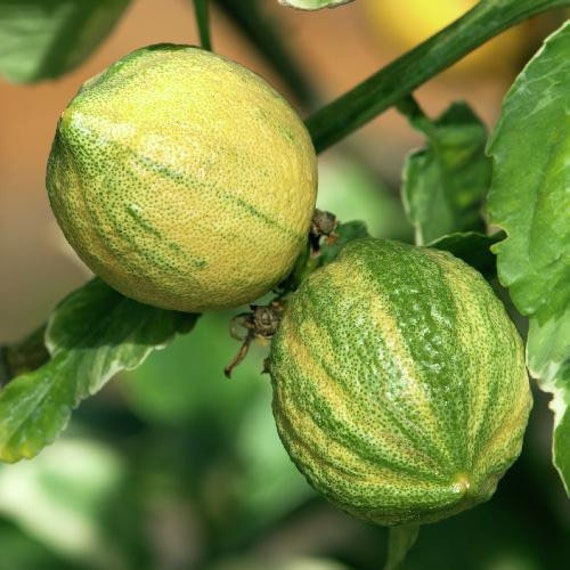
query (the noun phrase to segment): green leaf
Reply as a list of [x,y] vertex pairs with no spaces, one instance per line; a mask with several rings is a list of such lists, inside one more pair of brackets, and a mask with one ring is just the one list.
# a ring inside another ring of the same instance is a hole
[[164,425],[179,426],[185,422],[200,421],[206,422],[218,432],[235,436],[236,428],[252,400],[263,384],[268,384],[267,379],[261,376],[265,352],[259,349],[257,342],[253,343],[246,357],[235,370],[230,383],[224,375],[224,366],[231,361],[242,344],[230,335],[231,318],[236,315],[233,311],[203,314],[190,335],[177,338],[164,350],[154,353],[140,366],[122,377],[122,388],[130,408],[147,421]]
[[67,425],[71,412],[82,400],[98,391],[113,376],[124,369],[132,369],[141,364],[151,351],[162,348],[178,333],[188,332],[194,325],[197,315],[162,310],[127,299],[96,278],[66,298],[53,313],[46,332],[46,343],[52,358],[37,370],[19,375],[0,391],[0,461],[11,462],[35,456],[42,448],[52,442]]
[[129,0],[0,0],[0,74],[12,82],[29,82],[58,77],[82,63],[111,31],[129,4]]
[[371,235],[378,238],[397,239],[404,241],[410,241],[412,233],[406,217],[402,203],[398,196],[386,185],[365,165],[349,158],[336,155],[329,160],[324,156],[319,162],[319,190],[317,200],[317,208],[337,214],[344,220],[359,220],[365,223]]
[[431,243],[430,247],[447,251],[458,257],[476,269],[488,279],[496,277],[496,257],[491,250],[492,246],[505,238],[504,232],[498,232],[490,236],[488,235],[476,232],[467,232],[463,233],[456,233],[445,236]]
[[321,240],[321,245],[319,254],[314,256],[309,246],[300,254],[291,273],[278,287],[286,291],[292,291],[296,290],[301,282],[314,271],[318,268],[331,262],[338,256],[342,248],[352,240],[370,236],[365,222],[358,220],[337,225],[335,232],[335,237],[331,240]]
[[357,220],[339,224],[336,230],[337,238],[330,243],[323,243],[321,250],[321,254],[318,259],[320,265],[325,265],[335,260],[344,246],[353,240],[362,238],[369,237],[369,233],[366,224],[360,220]]
[[554,462],[564,481],[566,488],[570,492],[570,455],[566,445],[570,437],[570,419],[568,413],[570,398],[570,199],[570,140],[566,134],[570,128],[570,23],[547,39],[542,48],[521,73],[505,98],[500,118],[489,142],[488,151],[493,160],[493,178],[488,207],[491,222],[503,228],[509,237],[496,246],[499,279],[509,290],[514,304],[521,313],[530,317],[527,357],[530,370],[542,389],[554,395],[552,406],[555,416],[554,447]]
[[[89,559],[89,567],[93,569],[115,570],[125,568],[124,554],[118,548],[117,537],[110,532],[107,516],[126,482],[126,467],[119,452],[96,441],[84,439],[60,440],[34,461],[21,463],[0,471],[0,512],[2,516],[15,522],[31,536],[66,558],[77,561]],[[32,567],[44,567],[41,563]]]
[[[295,556],[277,560],[271,562],[271,570],[349,570],[349,567],[334,560],[322,558],[306,557],[300,557]],[[260,555],[256,557],[243,557],[237,558],[233,557],[226,560],[216,561],[213,566],[208,566],[207,570],[266,570],[268,566],[267,559]]]
[[280,4],[285,6],[289,6],[294,8],[306,10],[316,10],[324,8],[333,8],[350,2],[353,0],[279,0]]
[[553,461],[562,479],[566,491],[570,496],[570,341],[570,306],[557,315],[542,321],[540,312],[530,319],[527,346],[527,358],[529,369],[532,375],[538,382],[541,389],[553,395],[550,406],[554,413],[553,452]]
[[407,159],[404,170],[403,197],[408,216],[415,229],[417,245],[424,245],[444,235],[456,232],[479,231],[485,229],[481,213],[482,203],[490,183],[491,164],[484,152],[487,136],[485,126],[465,103],[455,103],[441,117],[432,122],[422,114],[411,116],[410,121],[414,127],[425,134],[427,138],[426,147],[411,154]]

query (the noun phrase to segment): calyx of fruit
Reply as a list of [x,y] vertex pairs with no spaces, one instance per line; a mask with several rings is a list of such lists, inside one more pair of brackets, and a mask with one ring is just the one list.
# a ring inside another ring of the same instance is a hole
[[290,298],[278,331],[272,342],[269,365],[274,395],[273,408],[279,434],[290,456],[311,484],[339,507],[363,519],[385,525],[420,524],[445,518],[490,498],[501,476],[519,455],[531,404],[531,398],[521,339],[500,302],[481,275],[449,253],[382,240],[364,239],[350,242],[335,261],[311,274]]
[[196,312],[232,307],[255,300],[276,285],[289,272],[306,242],[316,198],[316,156],[309,136],[299,116],[275,90],[253,72],[220,56],[191,46],[159,45],[136,50],[85,84],[61,116],[48,164],[47,185],[51,206],[64,234],[83,261],[106,282],[130,298],[167,309]]

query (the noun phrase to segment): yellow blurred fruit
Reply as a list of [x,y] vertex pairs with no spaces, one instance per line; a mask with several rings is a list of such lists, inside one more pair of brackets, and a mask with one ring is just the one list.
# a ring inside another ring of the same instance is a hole
[[189,46],[159,45],[137,50],[86,83],[61,116],[48,165],[47,184],[51,206],[64,235],[84,262],[106,282],[128,297],[162,308],[198,312],[233,307],[252,301],[271,290],[289,271],[306,242],[316,198],[316,156],[305,125],[285,100],[255,73],[220,56]]
[[[373,34],[386,45],[390,45],[402,52],[411,49],[461,16],[478,3],[477,0],[359,0]],[[509,30],[491,40],[467,56],[452,67],[453,72],[499,72],[507,70],[520,59],[527,39],[524,25]]]

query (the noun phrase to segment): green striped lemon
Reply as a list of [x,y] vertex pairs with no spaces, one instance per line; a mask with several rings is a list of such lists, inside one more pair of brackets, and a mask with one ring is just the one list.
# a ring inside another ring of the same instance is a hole
[[434,522],[489,499],[501,477],[520,452],[531,403],[531,398],[521,339],[497,297],[480,274],[447,252],[373,239],[351,241],[335,261],[310,275],[292,296],[271,347],[269,365],[274,395],[273,408],[279,434],[294,463],[317,490],[343,509],[365,520],[387,525]]
[[220,56],[191,46],[159,45],[136,50],[85,84],[60,117],[48,164],[47,185],[51,207],[68,241],[91,270],[127,297],[163,308],[199,312],[237,306],[266,293],[288,273],[306,241],[316,197],[316,157],[309,135],[299,117],[286,101],[255,73]]

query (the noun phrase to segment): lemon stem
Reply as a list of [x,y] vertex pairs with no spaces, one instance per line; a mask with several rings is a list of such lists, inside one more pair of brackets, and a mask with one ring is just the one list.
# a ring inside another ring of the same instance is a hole
[[388,555],[384,570],[400,570],[408,552],[416,542],[419,533],[420,525],[411,524],[392,527],[389,528],[388,545]]

